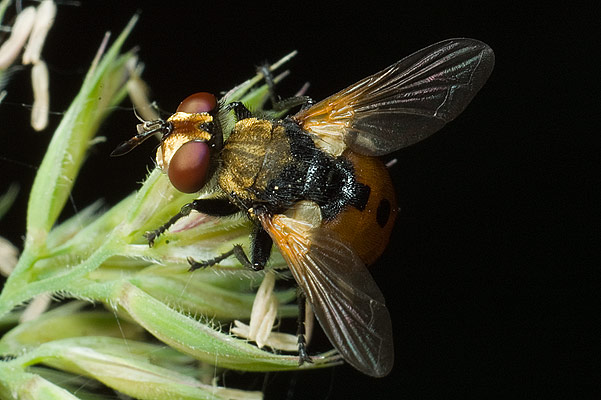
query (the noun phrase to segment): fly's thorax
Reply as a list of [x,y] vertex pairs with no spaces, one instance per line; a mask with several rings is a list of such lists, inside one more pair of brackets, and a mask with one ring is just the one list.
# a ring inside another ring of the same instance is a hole
[[221,153],[221,167],[218,180],[220,186],[228,195],[249,206],[258,201],[263,201],[265,192],[269,182],[280,176],[282,172],[293,160],[291,153],[289,138],[286,133],[286,129],[282,124],[256,118],[247,118],[237,122],[233,131],[227,140]]
[[157,150],[156,157],[157,164],[164,172],[168,171],[169,164],[176,151],[185,143],[196,140],[206,142],[210,142],[212,138],[212,134],[206,129],[213,124],[213,116],[208,113],[197,113],[175,112],[166,122],[172,124],[171,132],[165,137]]

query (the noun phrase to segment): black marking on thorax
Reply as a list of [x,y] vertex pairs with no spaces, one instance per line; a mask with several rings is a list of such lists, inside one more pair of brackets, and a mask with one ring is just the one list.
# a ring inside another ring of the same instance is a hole
[[283,124],[290,143],[290,151],[294,161],[285,167],[278,177],[269,182],[262,199],[273,206],[271,212],[281,212],[301,200],[307,200],[314,201],[319,204],[322,212],[322,217],[326,220],[332,219],[348,206],[352,206],[360,210],[365,209],[371,190],[369,186],[356,181],[353,166],[351,162],[341,157],[335,158],[318,149],[309,135],[301,129],[297,123],[289,119],[284,119],[273,124]]

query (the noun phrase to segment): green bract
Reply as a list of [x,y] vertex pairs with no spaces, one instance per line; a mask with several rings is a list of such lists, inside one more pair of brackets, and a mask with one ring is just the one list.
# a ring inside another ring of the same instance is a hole
[[[66,202],[88,149],[101,122],[126,95],[125,88],[137,61],[134,52],[120,53],[123,43],[136,21],[135,17],[107,52],[100,52],[86,76],[81,89],[56,130],[33,184],[28,205],[26,241],[23,251],[0,296],[0,329],[10,329],[0,340],[0,399],[43,398],[48,399],[99,398],[79,389],[85,376],[88,389],[96,381],[130,396],[142,399],[187,398],[261,398],[261,393],[217,387],[212,380],[222,368],[250,371],[298,370],[298,356],[276,354],[229,335],[228,330],[233,319],[249,319],[256,289],[265,274],[248,272],[232,258],[213,268],[188,273],[187,257],[198,259],[212,258],[239,242],[248,247],[249,221],[243,216],[215,218],[195,213],[175,224],[163,238],[150,249],[142,234],[162,224],[195,196],[177,192],[158,168],[151,172],[139,190],[104,212],[100,212],[100,203],[93,204],[59,225],[56,221]],[[223,102],[244,101],[252,108],[259,109],[267,98],[266,85],[255,88],[262,78],[258,75],[225,94]],[[18,307],[42,295],[50,295],[71,301],[55,307],[31,320],[18,322],[22,315]],[[296,316],[296,307],[286,304],[295,298],[295,290],[276,291],[280,317]],[[332,352],[313,357],[314,363],[302,365],[302,369],[327,367],[340,361]],[[273,254],[269,269],[284,269],[286,265],[279,254]],[[90,311],[89,302],[106,305]],[[210,196],[212,188],[207,188],[199,197]]]

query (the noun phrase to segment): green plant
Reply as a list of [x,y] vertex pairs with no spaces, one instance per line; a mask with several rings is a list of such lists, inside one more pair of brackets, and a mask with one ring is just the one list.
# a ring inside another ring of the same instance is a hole
[[[284,355],[261,349],[246,340],[235,338],[227,331],[231,321],[250,319],[257,288],[264,278],[286,277],[286,264],[278,254],[273,256],[267,272],[253,273],[246,270],[232,258],[211,269],[188,272],[187,258],[208,259],[237,243],[248,245],[249,221],[240,216],[217,219],[194,213],[174,226],[168,234],[168,242],[150,248],[142,234],[160,225],[194,197],[211,196],[210,187],[199,195],[185,195],[175,190],[158,168],[151,171],[139,190],[103,212],[100,202],[94,203],[62,223],[56,224],[100,124],[127,93],[127,82],[138,79],[136,54],[132,51],[121,53],[121,47],[136,21],[135,17],[107,51],[100,51],[87,74],[80,90],[56,130],[36,176],[29,198],[24,249],[0,296],[0,327],[7,331],[0,340],[0,399],[39,398],[50,399],[97,398],[93,390],[79,390],[84,378],[88,388],[95,381],[133,397],[143,399],[183,398],[261,398],[261,393],[219,387],[213,380],[222,369],[262,372],[326,367],[341,362],[334,352],[313,356],[314,363],[299,367],[297,355]],[[258,75],[229,91],[222,99],[224,103],[241,100],[258,110],[267,99],[267,85],[258,86],[262,77]],[[267,290],[267,296],[273,296],[279,317],[295,317],[297,306],[286,304],[295,298],[295,289]],[[23,318],[23,304],[49,295],[56,300],[49,311],[34,313],[34,319]],[[275,348],[280,338],[274,334],[275,341],[265,342]],[[92,310],[88,305],[93,303],[105,305]],[[269,336],[272,323],[264,334]]]

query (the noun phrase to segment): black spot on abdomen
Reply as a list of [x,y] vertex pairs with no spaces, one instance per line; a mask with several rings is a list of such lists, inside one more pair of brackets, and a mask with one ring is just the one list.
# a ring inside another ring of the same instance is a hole
[[377,209],[376,216],[376,220],[378,224],[381,228],[385,227],[389,219],[391,212],[391,204],[389,200],[384,198],[380,202]]

